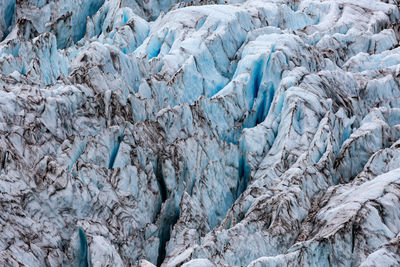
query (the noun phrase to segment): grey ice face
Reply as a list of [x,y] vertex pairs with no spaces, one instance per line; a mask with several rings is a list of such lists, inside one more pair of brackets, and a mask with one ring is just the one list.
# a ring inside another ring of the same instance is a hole
[[256,1],[137,1],[101,0],[79,1],[0,1],[0,179],[0,266],[53,266],[269,266],[328,265],[382,266],[399,264],[400,198],[400,142],[400,108],[398,26],[400,11],[395,1]]

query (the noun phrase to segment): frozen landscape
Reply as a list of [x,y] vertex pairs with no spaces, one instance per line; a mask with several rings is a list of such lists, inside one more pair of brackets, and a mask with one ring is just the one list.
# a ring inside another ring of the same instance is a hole
[[0,266],[139,266],[143,267],[160,266],[206,267],[211,266],[400,266],[400,0],[205,0],[189,1],[167,0],[0,0]]

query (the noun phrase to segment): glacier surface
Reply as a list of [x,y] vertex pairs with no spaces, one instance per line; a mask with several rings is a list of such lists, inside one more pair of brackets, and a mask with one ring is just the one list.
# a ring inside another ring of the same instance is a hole
[[28,0],[1,0],[0,8],[0,266],[195,266],[399,266],[400,261],[400,3],[396,0],[165,0]]

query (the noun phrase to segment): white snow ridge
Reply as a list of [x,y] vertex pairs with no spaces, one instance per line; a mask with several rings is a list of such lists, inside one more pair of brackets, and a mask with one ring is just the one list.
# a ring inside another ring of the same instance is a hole
[[197,267],[222,266],[400,266],[400,0],[56,0],[0,0],[0,266],[92,266],[174,266]]

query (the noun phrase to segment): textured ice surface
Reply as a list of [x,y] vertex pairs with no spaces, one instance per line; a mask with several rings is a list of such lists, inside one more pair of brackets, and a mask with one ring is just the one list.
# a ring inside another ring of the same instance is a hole
[[15,1],[3,0],[0,6],[0,266],[138,266],[396,266],[400,264],[400,57],[399,39],[400,12],[398,0],[348,0],[241,0],[217,1],[49,0]]

